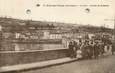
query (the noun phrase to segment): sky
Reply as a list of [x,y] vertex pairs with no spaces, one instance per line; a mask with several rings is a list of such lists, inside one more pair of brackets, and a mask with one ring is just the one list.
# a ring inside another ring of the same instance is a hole
[[[67,23],[71,23],[87,25],[87,24],[97,26],[104,26],[105,23],[105,27],[113,28],[114,26],[114,22],[113,20],[115,16],[115,0],[0,0],[0,16],[3,17],[9,17],[21,19],[28,19],[44,21],[62,22]],[[28,9],[32,11],[28,14],[26,12]],[[65,6],[67,5],[75,5],[73,6]],[[96,6],[98,5],[106,5],[104,6]],[[40,6],[35,6],[38,4],[40,4]],[[89,11],[88,13],[86,9],[89,9]],[[62,6],[58,6],[60,5],[64,5],[64,7]],[[90,6],[92,5],[97,5],[95,6]],[[51,5],[55,5],[56,6],[51,6]]]

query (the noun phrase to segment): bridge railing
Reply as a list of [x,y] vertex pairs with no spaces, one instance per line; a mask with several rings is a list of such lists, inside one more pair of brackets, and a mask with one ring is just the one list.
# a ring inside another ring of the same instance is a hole
[[68,49],[57,49],[53,50],[35,50],[31,51],[33,50],[27,51],[6,51],[0,52],[0,67],[4,66],[8,66],[22,64],[32,63],[37,62],[51,60],[62,58],[69,56],[68,55]]

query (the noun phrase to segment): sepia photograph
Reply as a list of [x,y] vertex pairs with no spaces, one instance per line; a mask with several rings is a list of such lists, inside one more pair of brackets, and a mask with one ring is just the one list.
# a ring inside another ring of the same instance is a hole
[[115,1],[113,0],[0,0],[0,73],[115,73]]

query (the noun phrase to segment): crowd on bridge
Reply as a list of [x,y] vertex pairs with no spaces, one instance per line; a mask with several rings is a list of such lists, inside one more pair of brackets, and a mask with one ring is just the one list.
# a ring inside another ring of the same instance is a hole
[[69,50],[69,57],[72,58],[77,58],[75,57],[80,58],[86,58],[90,59],[95,58],[95,59],[102,55],[104,55],[109,49],[113,55],[115,50],[114,43],[110,41],[111,42],[105,42],[101,40],[85,40],[84,42],[80,41],[79,42],[79,43],[73,40],[71,41],[70,41],[68,46]]

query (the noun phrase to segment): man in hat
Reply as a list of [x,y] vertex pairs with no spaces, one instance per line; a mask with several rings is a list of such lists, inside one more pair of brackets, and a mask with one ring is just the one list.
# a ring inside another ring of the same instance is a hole
[[69,56],[70,58],[74,58],[74,46],[72,41],[70,42],[69,43],[69,47],[68,45],[69,49]]
[[99,52],[99,46],[98,41],[95,41],[94,48],[94,58],[98,58]]

